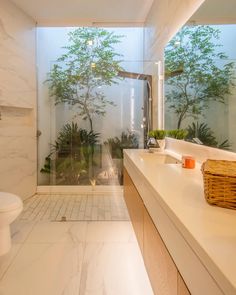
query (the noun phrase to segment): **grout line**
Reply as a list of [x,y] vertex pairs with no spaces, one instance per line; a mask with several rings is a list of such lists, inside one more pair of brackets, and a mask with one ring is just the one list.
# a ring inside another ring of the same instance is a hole
[[59,200],[59,199],[58,195],[55,195],[55,199],[56,197],[55,202],[55,203],[49,215],[49,216],[48,220],[51,221],[52,221],[52,214],[54,211],[54,210],[56,207]]
[[48,201],[48,205],[45,210],[45,211],[41,217],[41,220],[43,220],[47,212],[50,207],[50,205],[51,205],[53,200],[51,200],[49,199],[50,197],[49,195],[48,200],[49,202]]
[[25,238],[22,242],[23,243],[17,243],[17,245],[21,245],[20,246],[18,250],[12,259],[8,266],[5,270],[0,278],[0,281],[3,280],[9,269],[13,264],[15,260],[18,256],[21,250],[26,243],[26,241],[29,236],[32,232],[35,226],[36,226],[36,222],[34,222],[32,227],[28,234],[27,234]]
[[83,295],[85,294],[81,294],[81,286],[83,271],[83,267],[85,259],[85,255],[87,244],[88,228],[89,221],[88,223],[88,221],[84,221],[82,222],[86,222],[86,231],[84,240],[82,244],[83,244],[83,254],[81,262],[81,269],[79,283],[79,290],[78,295]]
[[11,261],[8,266],[7,266],[5,270],[0,278],[0,280],[1,282],[4,278],[9,269],[13,264],[20,251],[24,245],[24,243],[20,243],[17,245],[20,245],[18,251],[16,253],[13,257]]
[[55,218],[56,221],[58,217],[61,209],[63,206],[65,195],[61,201],[60,199],[61,203],[60,208],[59,207],[56,215]]
[[[80,202],[79,203],[77,215],[77,219],[79,219],[79,215],[81,211],[80,210],[80,209],[82,205],[83,197],[85,196],[81,196]],[[75,199],[77,198],[76,196]],[[75,203],[76,203],[76,202],[75,201]],[[73,209],[72,210],[73,212]],[[71,216],[72,218],[72,215]]]
[[60,196],[56,194],[49,195],[37,195],[31,198],[31,203],[29,201],[28,205],[23,214],[20,218],[20,220],[25,221],[51,221],[49,222],[61,221],[60,216],[66,216],[66,221],[70,222],[73,221],[130,221],[129,217],[125,203],[123,197],[121,198],[116,195],[109,198],[104,195],[95,196],[91,196],[87,194],[75,195],[70,194],[66,195]]
[[[40,217],[41,210],[43,207],[46,201],[44,200],[42,201],[39,197],[39,202],[36,208],[38,209],[38,211],[34,218],[33,219],[33,220],[38,221],[40,220],[36,218]],[[46,198],[48,198],[47,196]]]

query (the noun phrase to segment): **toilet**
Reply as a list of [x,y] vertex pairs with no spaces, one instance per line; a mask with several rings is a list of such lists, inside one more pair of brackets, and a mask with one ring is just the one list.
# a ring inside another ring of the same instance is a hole
[[23,208],[23,204],[21,199],[17,196],[13,194],[4,192],[0,192],[0,256],[5,254],[10,250],[11,246],[11,242],[10,225],[18,216],[21,212]]

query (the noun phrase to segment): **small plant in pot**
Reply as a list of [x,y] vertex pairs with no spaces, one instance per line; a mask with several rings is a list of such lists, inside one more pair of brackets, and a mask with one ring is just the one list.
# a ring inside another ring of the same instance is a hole
[[164,151],[165,147],[165,143],[166,131],[164,130],[160,130],[156,129],[158,130],[153,130],[148,133],[149,138],[154,138],[156,140],[157,144],[158,151]]
[[175,130],[171,130],[167,131],[167,136],[175,139],[183,140],[187,137],[188,133],[188,131],[184,129],[173,129]]

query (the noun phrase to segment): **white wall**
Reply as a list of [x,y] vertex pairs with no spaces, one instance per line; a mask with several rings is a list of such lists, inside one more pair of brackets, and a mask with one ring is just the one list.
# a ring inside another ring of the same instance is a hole
[[[48,91],[48,85],[43,82],[47,79],[47,74],[55,61],[63,52],[62,47],[68,43],[67,33],[73,28],[37,28],[37,53],[38,75],[38,127],[42,134],[39,139],[38,158],[39,164],[38,168],[39,170],[43,167],[45,158],[50,152],[50,143],[54,143],[58,133],[62,126],[70,121],[79,122],[80,127],[89,129],[88,122],[84,122],[78,117],[75,118],[76,111],[76,107],[71,108],[63,105],[54,106],[53,100],[49,98]],[[120,83],[109,87],[102,87],[102,90],[108,99],[114,102],[116,106],[108,106],[106,115],[103,117],[95,117],[93,121],[95,131],[101,133],[101,142],[105,141],[109,137],[120,136],[121,132],[132,129],[137,132],[142,136],[142,132],[140,128],[142,118],[142,114],[144,83],[139,80],[126,79],[118,82]],[[120,58],[124,61],[122,64],[123,68],[127,71],[143,73],[143,28],[105,28],[113,31],[118,35],[124,35],[121,43],[115,45],[115,50],[124,56]],[[39,184],[47,183],[48,180],[46,176],[39,172]]]
[[0,191],[5,191],[15,193],[24,199],[34,194],[36,190],[36,174],[37,170],[36,143],[36,99],[35,44],[35,24],[33,20],[26,15],[9,1],[5,0],[1,0],[0,3],[0,110],[1,114],[0,127]]
[[190,17],[199,7],[205,0],[154,0],[146,21],[145,24],[145,31],[144,48],[145,60],[159,60],[163,59],[163,51],[165,47],[168,42],[178,31],[186,22]]

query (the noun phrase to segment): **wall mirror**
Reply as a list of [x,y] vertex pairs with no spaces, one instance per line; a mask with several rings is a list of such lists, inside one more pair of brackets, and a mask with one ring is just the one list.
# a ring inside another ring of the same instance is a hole
[[188,133],[186,140],[200,144],[236,152],[236,46],[236,0],[206,0],[197,11],[167,45],[165,51],[165,129],[186,129]]

